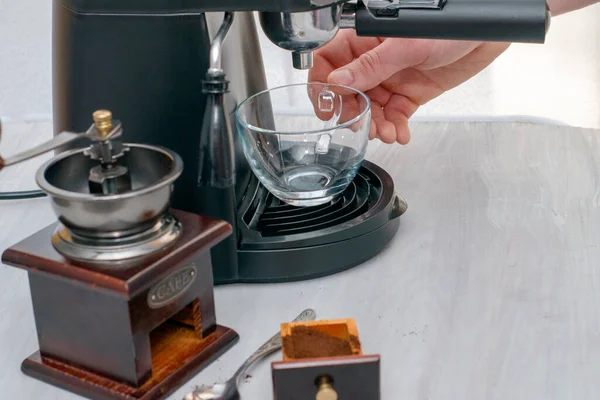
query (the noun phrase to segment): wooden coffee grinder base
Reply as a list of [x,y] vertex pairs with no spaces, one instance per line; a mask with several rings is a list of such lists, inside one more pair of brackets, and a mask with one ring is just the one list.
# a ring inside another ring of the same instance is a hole
[[1,260],[8,265],[27,270],[40,350],[22,362],[22,370],[25,374],[91,399],[155,400],[167,397],[236,343],[239,337],[233,330],[216,324],[210,249],[231,234],[231,226],[224,222],[178,211],[171,212],[182,223],[183,232],[173,247],[142,262],[125,267],[86,265],[68,260],[55,250],[50,239],[56,226],[50,226],[22,241],[4,252]]
[[167,322],[151,335],[152,369],[154,374],[139,387],[132,386],[59,361],[50,357],[43,357],[38,351],[23,361],[21,369],[27,375],[91,399],[111,399],[138,400],[163,399],[210,364],[233,345],[238,338],[237,334],[230,329],[220,326],[204,340],[198,339],[193,330]]

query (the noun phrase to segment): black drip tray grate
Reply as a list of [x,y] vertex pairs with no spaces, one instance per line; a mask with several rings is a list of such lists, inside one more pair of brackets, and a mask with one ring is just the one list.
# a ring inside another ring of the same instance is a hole
[[267,206],[259,217],[254,228],[264,237],[298,234],[324,229],[353,219],[368,210],[371,196],[371,185],[368,178],[362,174],[358,174],[351,185],[339,196],[328,204],[312,207],[297,207],[286,204],[269,193],[266,202]]

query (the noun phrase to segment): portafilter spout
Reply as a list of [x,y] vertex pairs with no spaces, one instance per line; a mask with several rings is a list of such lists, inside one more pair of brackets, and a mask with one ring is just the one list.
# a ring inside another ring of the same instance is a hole
[[264,33],[275,45],[283,49],[291,51],[294,68],[303,70],[312,68],[313,62],[313,52],[333,39],[337,34],[340,28],[340,22],[342,15],[342,1],[308,11],[295,13],[279,12],[261,12],[259,18]]

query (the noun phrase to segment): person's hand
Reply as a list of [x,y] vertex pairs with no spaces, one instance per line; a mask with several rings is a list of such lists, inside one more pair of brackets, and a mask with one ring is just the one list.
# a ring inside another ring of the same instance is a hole
[[315,52],[313,68],[309,71],[309,82],[319,82],[349,86],[366,93],[372,101],[372,120],[371,139],[378,137],[385,143],[393,143],[408,144],[410,137],[408,121],[418,108],[447,91],[461,84],[477,74],[485,68],[509,47],[509,43],[491,43],[412,39],[392,39],[357,37],[353,30],[342,30],[332,41]]

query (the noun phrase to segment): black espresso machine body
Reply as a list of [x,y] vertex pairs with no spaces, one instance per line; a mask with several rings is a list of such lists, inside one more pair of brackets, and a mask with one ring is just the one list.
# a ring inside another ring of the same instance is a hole
[[[174,188],[171,206],[178,209],[227,220],[233,225],[235,234],[212,250],[215,283],[294,281],[332,274],[360,264],[379,253],[394,238],[399,226],[399,218],[407,205],[395,194],[393,181],[385,171],[366,161],[353,184],[337,199],[326,205],[310,208],[298,208],[282,204],[262,186],[252,172],[242,150],[235,123],[231,124],[234,136],[236,184],[230,189],[198,187],[201,136],[206,98],[202,90],[202,82],[209,65],[210,40],[222,20],[221,13],[204,13],[197,10],[210,9],[203,1],[139,0],[91,0],[87,1],[53,0],[53,92],[54,132],[86,130],[92,111],[106,107],[124,123],[125,141],[164,146],[178,153],[184,161],[184,172]],[[236,12],[235,19],[223,48],[223,67],[230,82],[225,104],[231,114],[245,98],[268,88],[254,16],[249,12]],[[295,0],[288,3],[277,1],[239,2],[244,8],[278,10],[278,6],[294,8]],[[222,11],[229,1],[221,1],[213,9]]]
[[[235,234],[212,250],[215,283],[292,281],[327,275],[355,266],[375,256],[393,239],[399,227],[399,218],[406,210],[406,202],[395,193],[393,181],[385,171],[366,160],[356,178],[344,193],[329,204],[310,208],[298,208],[285,205],[269,194],[252,173],[242,151],[235,124],[231,124],[235,165],[235,182],[217,187],[205,184],[206,165],[218,165],[204,163],[207,135],[202,135],[206,96],[203,92],[203,81],[208,68],[211,41],[223,20],[220,11],[235,11],[235,20],[223,46],[222,67],[230,84],[225,99],[226,111],[230,116],[242,100],[267,88],[260,44],[252,11],[260,11],[262,29],[273,43],[293,52],[294,67],[310,68],[313,50],[331,38],[337,29],[355,29],[359,36],[375,36],[543,43],[549,26],[550,12],[544,0],[359,0],[351,2],[344,0],[53,0],[53,79],[55,132],[86,130],[92,111],[107,107],[123,122],[126,140],[167,147],[179,153],[184,161],[185,169],[174,190],[172,207],[225,220],[233,225]],[[266,119],[272,118],[272,111],[263,105],[257,112]]]

